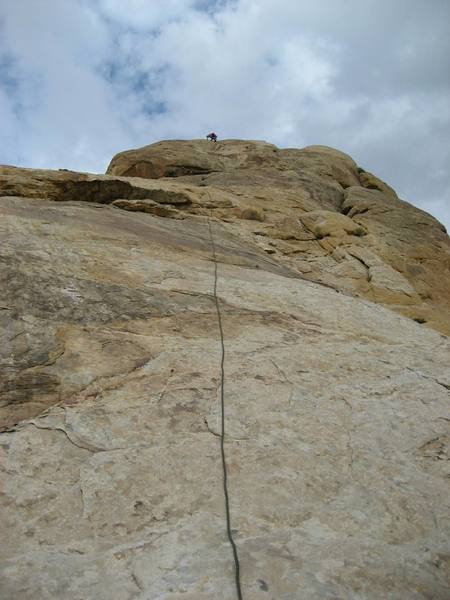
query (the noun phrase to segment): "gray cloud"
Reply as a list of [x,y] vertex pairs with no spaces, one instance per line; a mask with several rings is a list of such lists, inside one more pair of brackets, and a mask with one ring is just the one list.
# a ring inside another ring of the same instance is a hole
[[445,0],[346,0],[324,0],[315,4],[301,0],[244,0],[226,1],[168,0],[162,2],[107,0],[7,0],[0,9],[0,123],[3,141],[0,162],[39,167],[63,167],[101,172],[115,152],[161,139],[199,137],[214,128],[220,136],[265,139],[281,146],[332,145],[352,155],[359,164],[386,180],[404,198],[425,209],[450,226],[449,131],[450,127],[449,36],[450,4]]

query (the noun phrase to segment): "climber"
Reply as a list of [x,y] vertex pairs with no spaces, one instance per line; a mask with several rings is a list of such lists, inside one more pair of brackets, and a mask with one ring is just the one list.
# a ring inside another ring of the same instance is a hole
[[214,142],[217,142],[217,136],[214,132],[210,132],[206,137],[207,140],[210,140]]

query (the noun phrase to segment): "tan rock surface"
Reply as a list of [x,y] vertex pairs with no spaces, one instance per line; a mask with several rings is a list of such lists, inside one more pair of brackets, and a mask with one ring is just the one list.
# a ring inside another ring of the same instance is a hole
[[[211,224],[218,262],[218,288],[225,338],[226,443],[233,528],[240,556],[244,599],[447,599],[450,579],[448,453],[450,439],[448,405],[450,387],[448,321],[448,238],[435,219],[391,195],[359,185],[357,165],[347,156],[331,149],[278,150],[267,143],[194,141],[157,144],[145,149],[145,160],[161,168],[215,168],[209,173],[154,179],[1,168],[1,303],[2,420],[8,429],[0,435],[2,475],[1,521],[3,526],[1,597],[16,599],[231,600],[235,598],[231,550],[226,540],[220,455],[220,347],[213,292],[214,268],[207,216]],[[127,154],[112,164],[126,165]],[[327,227],[317,239],[316,225]]]
[[359,172],[359,181],[362,186],[368,189],[374,189],[380,191],[389,196],[394,196],[392,197],[397,198],[396,192],[389,186],[371,173],[365,171]]
[[[361,170],[348,155],[324,146],[280,150],[268,143],[229,140],[215,144],[200,140],[175,142],[160,142],[140,149],[123,152],[112,159],[107,176],[0,167],[0,193],[10,196],[43,197],[58,200],[85,200],[113,204],[127,210],[148,212],[161,216],[181,219],[186,215],[211,215],[237,225],[236,234],[257,245],[278,262],[283,261],[294,271],[342,290],[383,304],[398,312],[445,333],[450,333],[450,241],[442,225],[429,215],[399,199],[391,188],[370,173]],[[317,214],[327,215],[315,234],[307,225]],[[371,267],[360,258],[364,254],[377,263]],[[126,172],[135,174],[138,162],[140,177],[122,177]]]
[[[248,238],[257,236],[260,247],[300,272],[350,293],[384,304],[392,309],[445,333],[450,334],[450,240],[442,225],[428,214],[399,199],[392,188],[372,174],[359,168],[349,156],[337,150],[322,146],[312,146],[302,149],[278,149],[270,144],[230,140],[213,144],[200,140],[180,142],[162,142],[117,155],[111,162],[107,172],[118,176],[128,172],[137,161],[150,165],[170,165],[159,172],[154,166],[139,173],[144,177],[176,176],[178,181],[205,187],[214,195],[225,189],[229,192],[233,208],[229,211],[219,211],[210,206],[218,217],[229,219],[239,215],[239,210],[263,210],[265,226],[258,229],[242,223]],[[327,222],[323,221],[317,235],[306,227],[318,211],[327,211]],[[359,257],[362,252],[377,258],[378,264],[371,269]],[[183,168],[190,164],[202,169],[202,174],[189,173]],[[349,217],[346,230],[336,225],[345,222],[343,215]],[[192,212],[203,213],[198,208]]]
[[300,215],[300,221],[317,239],[321,239],[327,236],[336,237],[342,237],[348,235],[353,235],[362,236],[367,234],[366,230],[350,218],[342,214],[335,212],[322,210],[310,211]]

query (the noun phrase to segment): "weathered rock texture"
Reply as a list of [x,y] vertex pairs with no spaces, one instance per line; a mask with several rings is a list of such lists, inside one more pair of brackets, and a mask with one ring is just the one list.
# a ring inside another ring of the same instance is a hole
[[236,599],[231,551],[226,539],[220,456],[220,347],[213,291],[214,279],[210,223],[218,261],[218,289],[225,336],[226,446],[233,527],[241,561],[243,593],[246,600],[448,599],[450,574],[448,468],[450,364],[449,356],[450,240],[434,218],[397,198],[393,190],[338,151],[323,147],[282,150],[261,142],[228,141],[216,143],[164,142],[115,156],[106,176],[0,167],[2,368],[1,503],[3,529],[1,596],[8,599],[229,600]]

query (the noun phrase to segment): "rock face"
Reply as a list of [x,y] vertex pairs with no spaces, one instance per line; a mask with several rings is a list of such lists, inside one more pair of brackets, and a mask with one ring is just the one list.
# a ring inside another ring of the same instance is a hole
[[392,189],[339,151],[323,147],[280,150],[270,144],[229,140],[215,144],[203,141],[163,142],[115,156],[106,176],[0,167],[2,370],[1,392],[2,516],[3,527],[1,597],[10,599],[229,600],[236,598],[231,549],[226,537],[220,454],[220,341],[214,294],[213,245],[217,260],[217,288],[225,341],[225,439],[233,531],[240,558],[243,596],[246,600],[338,599],[447,599],[450,579],[448,459],[450,243],[443,227],[432,217],[397,198]]
[[[177,182],[207,188],[207,208],[220,219],[256,220],[265,224],[254,227],[256,223],[240,223],[239,228],[262,249],[297,271],[342,290],[385,305],[398,312],[445,333],[450,334],[450,243],[444,227],[430,215],[398,199],[394,190],[373,175],[359,168],[349,156],[336,150],[321,146],[280,150],[272,145],[259,142],[228,141],[212,145],[202,141],[162,142],[140,149],[124,152],[113,158],[107,172],[114,175],[136,175],[147,178],[176,178]],[[205,199],[197,189],[199,207],[194,211],[204,215]],[[229,192],[229,206],[225,206],[219,200],[223,191]]]

